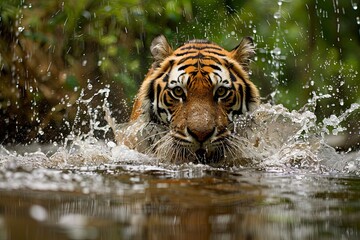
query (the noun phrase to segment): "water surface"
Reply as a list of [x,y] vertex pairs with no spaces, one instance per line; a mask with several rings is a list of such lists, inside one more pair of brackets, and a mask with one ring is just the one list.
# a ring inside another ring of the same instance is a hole
[[360,235],[360,152],[340,153],[328,145],[322,135],[313,113],[308,111],[291,112],[279,105],[273,106],[265,104],[249,116],[240,120],[238,132],[244,139],[244,145],[240,147],[245,161],[235,161],[228,165],[216,166],[197,164],[172,164],[114,143],[110,140],[98,140],[89,134],[76,137],[64,144],[17,146],[0,146],[0,239],[175,239],[359,239]]
[[183,169],[172,170],[148,167],[105,165],[92,170],[70,169],[61,171],[40,169],[28,170],[20,169],[6,170],[1,173],[0,224],[0,239],[358,239],[360,235],[360,178],[339,174],[320,175],[291,169],[281,172],[267,172],[256,169],[217,169],[199,165],[195,166],[182,166]]

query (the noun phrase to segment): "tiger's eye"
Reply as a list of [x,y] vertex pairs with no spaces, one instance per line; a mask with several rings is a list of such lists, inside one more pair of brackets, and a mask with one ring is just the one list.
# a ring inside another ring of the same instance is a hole
[[216,97],[222,97],[226,95],[227,93],[227,89],[224,87],[219,87],[216,91]]
[[172,91],[175,97],[182,97],[184,93],[183,89],[181,87],[177,86],[178,87],[175,87]]

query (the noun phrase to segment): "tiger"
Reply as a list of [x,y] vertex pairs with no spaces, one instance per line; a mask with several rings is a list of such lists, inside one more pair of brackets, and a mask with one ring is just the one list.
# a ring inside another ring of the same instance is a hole
[[162,34],[152,41],[150,50],[154,60],[143,81],[135,98],[129,122],[125,130],[117,131],[117,142],[144,153],[153,154],[159,159],[173,163],[200,163],[205,164],[218,163],[236,155],[240,143],[237,139],[234,130],[234,120],[237,116],[253,111],[259,106],[260,100],[259,90],[249,78],[249,66],[255,54],[255,45],[251,37],[244,37],[234,49],[229,52],[210,40],[189,40],[174,50]]

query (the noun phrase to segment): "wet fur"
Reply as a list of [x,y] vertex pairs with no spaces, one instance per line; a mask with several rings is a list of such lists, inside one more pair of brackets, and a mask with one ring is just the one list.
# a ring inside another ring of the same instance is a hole
[[[257,108],[259,101],[259,94],[255,85],[250,81],[248,72],[251,59],[256,52],[251,38],[244,38],[236,48],[229,52],[223,49],[217,45],[206,40],[193,40],[186,43],[174,51],[163,36],[158,36],[152,43],[150,48],[154,61],[140,88],[134,103],[130,122],[115,133],[117,141],[141,152],[154,155],[162,161],[176,163],[184,163],[189,162],[210,164],[215,163],[230,163],[243,152],[244,139],[234,133],[233,121],[234,117]],[[216,98],[217,90],[221,87],[226,87],[226,98]],[[175,96],[174,91],[179,86],[185,95]]]

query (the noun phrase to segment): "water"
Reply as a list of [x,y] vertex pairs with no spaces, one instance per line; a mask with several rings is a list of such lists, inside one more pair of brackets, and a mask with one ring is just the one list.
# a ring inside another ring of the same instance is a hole
[[[113,193],[93,194],[80,194],[76,192],[56,192],[49,194],[37,191],[2,191],[1,206],[3,210],[0,228],[5,239],[137,239],[141,238],[162,239],[191,239],[195,237],[203,239],[214,238],[257,239],[340,239],[357,239],[359,235],[359,227],[356,222],[359,218],[359,205],[357,201],[358,195],[353,193],[359,190],[356,186],[357,180],[352,178],[316,176],[270,173],[265,174],[254,171],[241,171],[236,174],[217,170],[208,170],[200,177],[186,178],[177,178],[170,173],[131,173],[117,168],[117,176],[112,175],[91,182],[102,182],[104,188],[112,189]],[[113,168],[104,172],[113,172]],[[118,191],[119,187],[125,191]]]
[[[64,170],[34,169],[17,169],[2,171],[0,207],[1,211],[0,226],[2,239],[163,239],[223,239],[358,239],[360,232],[358,223],[360,217],[359,190],[359,178],[353,176],[338,174],[320,174],[304,172],[294,169],[288,169],[281,172],[252,169],[222,169],[190,165],[174,167],[152,166],[141,166],[135,164],[105,164],[95,167],[88,166]],[[9,183],[4,187],[5,182]]]
[[[296,103],[295,111],[291,111],[282,105],[264,103],[253,113],[239,118],[234,126],[243,144],[239,146],[241,154],[220,165],[184,164],[174,164],[167,160],[145,153],[147,146],[137,146],[136,150],[129,149],[123,145],[116,145],[114,139],[107,137],[111,127],[104,122],[104,115],[112,113],[108,99],[111,90],[109,86],[99,90],[92,80],[87,78],[84,90],[76,86],[73,91],[81,93],[76,102],[73,97],[67,95],[61,100],[61,104],[77,110],[74,123],[64,122],[71,132],[62,142],[54,139],[49,145],[36,144],[0,146],[0,240],[11,239],[242,239],[360,239],[360,149],[350,149],[345,152],[339,152],[333,147],[339,139],[343,142],[347,120],[359,116],[360,107],[356,101],[358,72],[348,65],[328,56],[317,59],[316,68],[307,66],[305,80],[300,87],[301,92],[309,90],[309,102],[301,108],[301,101]],[[305,40],[292,33],[293,29],[283,29],[284,21],[291,21],[297,2],[280,0],[270,4],[274,9],[263,8],[272,20],[266,23],[255,23],[252,18],[256,11],[239,13],[233,27],[227,19],[219,25],[224,35],[237,36],[240,27],[251,29],[260,50],[255,65],[265,64],[267,68],[262,69],[274,90],[269,96],[279,104],[288,97],[287,92],[277,88],[287,84],[283,71],[286,58],[295,58],[294,67],[299,70],[302,62],[308,62],[307,58],[301,58],[302,49],[297,46]],[[324,38],[325,23],[332,13],[341,14],[334,19],[336,31],[335,43],[342,43],[341,32],[344,28],[341,21],[345,14],[337,1],[332,1],[333,9],[327,9],[317,0],[315,15],[319,16],[319,28],[312,37]],[[337,91],[342,87],[350,88],[353,80],[354,86],[344,100],[355,102],[340,113],[325,115],[323,119],[317,119],[315,114],[321,102],[331,100],[324,110],[329,109],[335,104],[346,105]],[[192,26],[204,32],[204,36],[210,38],[217,26],[200,22]],[[20,17],[16,27],[18,37],[29,28]],[[34,120],[40,123],[35,98],[32,103]],[[39,93],[35,79],[33,85],[29,84],[29,92]],[[101,57],[95,64],[104,68],[107,59]],[[90,65],[90,61],[85,58],[80,62],[83,67]],[[277,40],[273,45],[266,43],[269,36]],[[351,9],[358,10],[358,3],[351,1]],[[93,99],[101,97],[100,104],[94,107]],[[126,124],[122,129],[129,134],[134,134]],[[330,73],[330,65],[338,66],[339,70]],[[274,32],[266,34],[264,28],[275,28]],[[50,63],[44,71],[48,72],[55,65]],[[360,24],[357,11],[353,22]],[[295,32],[304,32],[300,23]],[[213,12],[207,15],[205,5],[203,15],[214,16]],[[75,20],[65,19],[64,26]],[[89,12],[83,12],[85,18],[91,17]],[[43,135],[44,131],[40,128],[37,136]],[[309,15],[311,6],[305,4]],[[13,83],[19,86],[20,77]],[[14,58],[23,61],[14,52]],[[346,14],[353,14],[350,10],[346,8]],[[358,136],[360,132],[354,132],[352,136]],[[125,27],[126,34],[132,30]],[[105,10],[112,10],[109,5]]]
[[[324,138],[317,133],[319,127],[314,114],[305,107],[302,111],[289,111],[281,105],[262,104],[255,112],[238,120],[236,127],[240,136],[244,137],[243,156],[229,165],[213,166],[191,163],[176,165],[116,144],[110,140],[97,140],[91,132],[84,134],[73,134],[66,144],[1,147],[0,154],[0,239],[190,239],[194,238],[207,239],[358,239],[360,235],[360,205],[358,200],[360,196],[360,152],[341,154],[326,144]],[[92,126],[107,132],[109,126],[100,126],[96,120],[90,120]],[[333,117],[325,121],[325,126],[339,123]],[[357,110],[359,106],[355,105],[347,111],[347,117]],[[79,102],[89,104],[92,99],[80,99]],[[107,90],[100,90],[98,94],[107,93]]]

